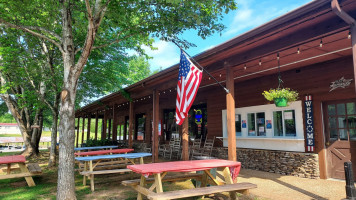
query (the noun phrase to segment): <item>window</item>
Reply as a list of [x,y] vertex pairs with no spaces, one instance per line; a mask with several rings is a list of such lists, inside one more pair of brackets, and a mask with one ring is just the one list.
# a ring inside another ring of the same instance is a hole
[[348,103],[343,103],[331,104],[327,105],[328,122],[329,138],[333,140],[348,140],[348,136],[350,139],[355,140],[356,138],[356,107],[354,102],[350,102]]
[[296,137],[296,132],[295,115],[295,111],[293,110],[286,110],[284,111],[274,111],[273,114],[273,122],[274,136],[283,136]]
[[235,117],[235,122],[236,136],[240,136],[242,135],[241,132],[241,116],[240,114],[236,114]]
[[249,113],[247,114],[248,126],[248,136],[266,136],[265,119],[265,113],[263,112],[259,113]]

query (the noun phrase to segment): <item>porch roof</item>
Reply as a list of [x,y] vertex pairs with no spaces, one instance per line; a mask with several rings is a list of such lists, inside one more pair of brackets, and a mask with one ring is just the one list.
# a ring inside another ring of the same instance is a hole
[[[352,55],[351,46],[351,41],[348,37],[349,33],[349,26],[331,10],[331,0],[315,0],[301,7],[217,46],[193,57],[202,66],[221,82],[224,83],[226,79],[226,72],[225,67],[230,65],[234,74],[235,82],[237,82],[277,73],[277,53],[279,53],[280,61],[280,70],[285,71],[302,67],[346,56]],[[129,92],[133,100],[152,98],[152,92],[154,88],[160,91],[174,90],[175,86],[176,88],[179,63],[172,66],[136,83],[125,88],[125,91]],[[128,105],[128,101],[119,91],[108,95],[76,111],[76,117],[86,115],[98,111],[99,113],[104,111],[106,107],[115,105],[122,106]],[[339,0],[340,5],[345,12],[352,16],[356,16],[356,1],[352,0]],[[208,87],[216,84],[213,80],[209,80],[209,76],[203,76],[200,88]],[[319,45],[322,41],[322,47]]]

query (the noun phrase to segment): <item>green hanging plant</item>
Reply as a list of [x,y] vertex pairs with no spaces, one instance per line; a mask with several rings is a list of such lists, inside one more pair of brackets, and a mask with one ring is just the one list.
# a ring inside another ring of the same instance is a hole
[[261,94],[269,101],[274,101],[275,105],[278,107],[284,107],[288,106],[288,102],[295,101],[298,99],[298,92],[294,91],[289,88],[284,88],[283,86],[283,82],[281,78],[280,65],[280,58],[279,53],[277,53],[278,69],[278,85],[277,89],[270,89],[269,91],[265,91]]
[[277,107],[283,107],[287,106],[287,103],[292,101],[296,101],[298,98],[298,92],[291,90],[289,89],[291,88],[281,88],[283,89],[278,88],[276,89],[270,89],[269,91],[265,91],[261,94],[269,101],[274,101]]

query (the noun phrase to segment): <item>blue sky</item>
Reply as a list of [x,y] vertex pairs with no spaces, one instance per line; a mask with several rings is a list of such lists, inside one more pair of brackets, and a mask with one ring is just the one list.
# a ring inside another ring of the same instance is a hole
[[[218,33],[209,37],[204,40],[197,36],[196,31],[187,31],[180,37],[194,43],[197,47],[187,49],[188,54],[193,56],[229,40],[259,26],[299,7],[312,1],[313,0],[237,0],[238,9],[224,16],[222,23],[227,27],[222,33],[221,35]],[[153,50],[146,49],[147,54],[154,58],[149,60],[151,66],[151,70],[155,70],[160,68],[164,69],[178,63],[180,55],[179,48],[172,43],[169,43],[161,41],[156,41],[153,45],[159,49],[152,51]]]

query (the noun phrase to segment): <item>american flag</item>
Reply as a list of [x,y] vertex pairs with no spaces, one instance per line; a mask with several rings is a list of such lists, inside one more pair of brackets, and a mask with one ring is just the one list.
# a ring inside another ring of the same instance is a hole
[[176,124],[181,125],[187,115],[192,104],[193,103],[202,78],[202,71],[200,70],[188,59],[186,54],[182,50],[181,52],[179,74],[177,88],[176,114]]

